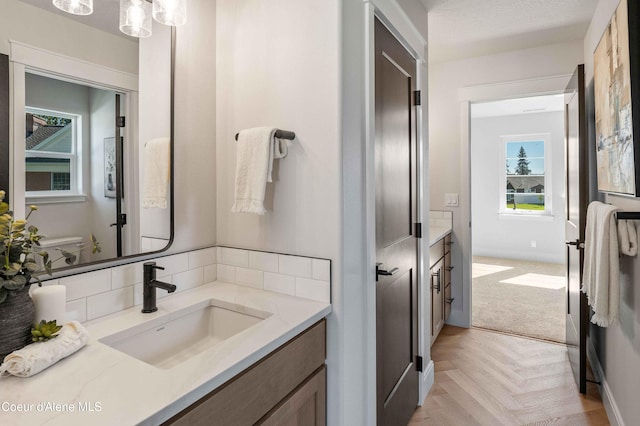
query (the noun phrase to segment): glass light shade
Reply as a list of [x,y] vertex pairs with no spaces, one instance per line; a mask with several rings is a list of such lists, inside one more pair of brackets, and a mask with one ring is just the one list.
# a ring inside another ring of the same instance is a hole
[[120,0],[120,8],[119,29],[124,33],[131,36],[141,38],[149,37],[152,33],[152,7],[150,3],[145,0]]
[[153,18],[158,22],[165,25],[178,26],[185,24],[187,12],[186,5],[186,0],[153,0]]
[[72,14],[79,15],[89,15],[93,13],[93,0],[53,0],[53,5],[59,9]]

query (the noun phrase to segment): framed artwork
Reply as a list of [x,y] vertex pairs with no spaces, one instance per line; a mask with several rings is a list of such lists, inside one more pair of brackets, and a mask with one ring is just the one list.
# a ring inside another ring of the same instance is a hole
[[599,191],[630,196],[639,196],[640,180],[640,148],[639,144],[640,140],[640,92],[632,86],[632,82],[640,84],[638,61],[638,42],[640,29],[638,25],[640,9],[636,0],[621,0],[594,52],[594,82],[597,178]]
[[116,154],[115,139],[114,137],[104,138],[104,196],[108,198],[116,198]]

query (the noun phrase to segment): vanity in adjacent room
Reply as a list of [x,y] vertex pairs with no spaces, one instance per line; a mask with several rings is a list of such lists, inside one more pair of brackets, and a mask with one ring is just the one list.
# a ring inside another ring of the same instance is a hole
[[451,272],[453,268],[451,252],[452,240],[452,212],[442,211],[430,211],[430,221],[429,225],[430,245],[429,255],[431,299],[431,312],[432,316],[431,325],[431,345],[435,341],[451,312],[451,306],[453,302],[452,293]]

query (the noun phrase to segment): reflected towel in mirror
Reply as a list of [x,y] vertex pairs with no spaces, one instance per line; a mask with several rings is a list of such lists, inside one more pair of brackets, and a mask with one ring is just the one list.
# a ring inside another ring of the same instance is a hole
[[156,208],[161,209],[166,209],[168,204],[168,200],[170,173],[170,138],[164,137],[150,140],[145,145],[145,157],[144,162],[145,166],[144,175],[142,203],[142,207],[146,209]]

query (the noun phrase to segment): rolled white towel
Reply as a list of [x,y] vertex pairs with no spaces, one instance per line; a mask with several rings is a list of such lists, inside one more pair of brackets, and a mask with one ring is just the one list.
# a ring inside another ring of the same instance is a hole
[[82,348],[88,341],[88,332],[78,321],[71,321],[63,326],[56,338],[43,342],[33,343],[6,356],[3,363],[0,367],[0,375],[4,375],[9,374],[20,377],[29,377],[38,373]]
[[617,224],[618,232],[618,238],[620,246],[620,253],[627,256],[636,256],[638,252],[638,236],[635,221],[631,220],[624,220],[620,219]]

